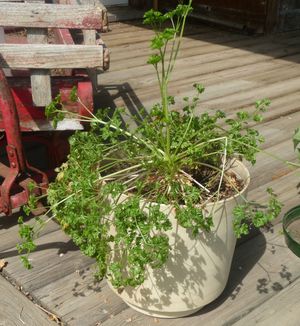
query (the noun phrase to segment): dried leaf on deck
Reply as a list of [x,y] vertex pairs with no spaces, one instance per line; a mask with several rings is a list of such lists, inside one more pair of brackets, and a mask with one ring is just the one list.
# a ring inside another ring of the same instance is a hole
[[7,265],[7,261],[3,260],[5,259],[0,259],[0,272],[1,272],[3,268]]

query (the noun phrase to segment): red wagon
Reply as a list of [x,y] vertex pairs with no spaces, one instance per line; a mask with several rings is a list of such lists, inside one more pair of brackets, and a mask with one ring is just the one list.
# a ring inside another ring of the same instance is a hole
[[[0,0],[0,130],[2,137],[0,141],[2,152],[0,167],[0,213],[11,214],[12,210],[26,203],[29,198],[29,184],[33,182],[37,185],[36,190],[37,195],[47,188],[48,182],[48,174],[28,164],[24,148],[25,141],[45,144],[53,166],[57,165],[61,160],[59,148],[63,141],[62,137],[57,137],[57,133],[52,133],[54,129],[45,116],[45,108],[59,92],[65,109],[88,115],[87,109],[93,112],[93,87],[97,87],[97,75],[108,68],[109,60],[107,48],[101,41],[99,32],[107,29],[107,12],[103,6],[87,5],[58,4],[7,2]],[[59,130],[71,130],[83,128],[80,124],[70,120],[65,120],[59,126]],[[77,86],[77,93],[80,100],[75,103],[70,101],[69,97],[73,86]],[[95,81],[93,86],[91,80]]]

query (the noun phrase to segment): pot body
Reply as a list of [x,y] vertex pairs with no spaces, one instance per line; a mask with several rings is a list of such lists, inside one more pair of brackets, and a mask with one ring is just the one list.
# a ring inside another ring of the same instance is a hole
[[118,295],[130,306],[134,309],[148,315],[164,318],[175,318],[192,314],[218,297],[225,288],[228,278],[236,242],[236,238],[233,230],[232,211],[237,204],[242,203],[241,196],[245,195],[250,179],[248,169],[240,162],[236,160],[232,162],[232,172],[236,174],[238,178],[244,180],[244,189],[238,194],[230,198],[213,203],[209,203],[206,208],[205,214],[213,214],[214,227],[211,232],[202,232],[194,238],[190,231],[180,226],[175,217],[175,211],[171,206],[161,205],[161,209],[168,213],[173,227],[168,233],[171,250],[167,263],[161,269],[153,269],[149,267],[147,271],[147,277],[144,283],[136,288],[127,287],[120,294],[109,284],[113,291]]

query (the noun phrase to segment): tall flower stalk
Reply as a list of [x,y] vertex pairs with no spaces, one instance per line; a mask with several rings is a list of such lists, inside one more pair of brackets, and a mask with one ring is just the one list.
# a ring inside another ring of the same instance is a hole
[[[155,37],[151,40],[151,49],[156,51],[148,58],[148,63],[154,66],[158,80],[160,90],[163,118],[165,122],[165,125],[162,131],[164,143],[164,147],[167,163],[171,164],[172,160],[171,152],[170,113],[169,105],[172,100],[169,96],[168,90],[168,86],[178,55],[186,23],[187,16],[192,10],[192,0],[186,5],[180,5],[173,11],[165,14],[152,10],[147,12],[144,17],[144,24],[151,25],[155,33]],[[163,26],[169,21],[170,27],[164,28]]]

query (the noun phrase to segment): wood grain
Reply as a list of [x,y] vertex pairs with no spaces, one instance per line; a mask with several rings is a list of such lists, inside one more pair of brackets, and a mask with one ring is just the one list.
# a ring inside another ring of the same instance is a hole
[[251,312],[245,317],[241,319],[234,324],[235,326],[254,325],[282,325],[287,324],[290,326],[298,326],[299,324],[300,300],[299,302],[300,288],[300,277],[294,281],[276,295],[262,304],[258,306],[255,310]]
[[108,31],[109,24],[108,19],[108,13],[106,8],[102,3],[100,0],[56,0],[57,3],[63,4],[80,5],[80,6],[85,5],[91,5],[102,9],[103,11],[102,20],[102,24],[101,31],[105,32]]
[[[84,30],[83,33],[83,43],[86,45],[95,45],[96,43],[96,31],[94,30]],[[97,87],[97,78],[96,69],[89,69],[88,72],[89,77],[92,83],[94,89],[98,88]]]
[[79,5],[61,5],[51,4],[29,3],[10,3],[2,2],[0,9],[0,26],[15,27],[53,28],[66,28],[89,29],[101,29],[106,16],[106,11],[103,6]]
[[18,253],[16,249],[12,249],[2,252],[1,254],[8,263],[3,272],[10,277],[13,281],[19,285],[27,292],[33,292],[40,288],[68,275],[89,265],[94,262],[89,258],[80,254],[80,253],[68,236],[67,236],[60,230],[48,233],[40,238],[37,242],[37,250],[31,255],[31,261],[34,269],[30,270],[25,269],[20,260]]
[[[2,27],[0,27],[0,44],[3,43],[5,43],[5,35],[4,28]],[[10,69],[4,69],[4,74],[7,76],[5,77],[10,76],[11,76],[11,72]]]
[[30,325],[34,326],[49,325],[56,325],[56,323],[52,322],[44,312],[40,309],[32,302],[21,293],[15,288],[5,279],[0,275],[0,290],[1,294],[0,299],[0,325],[11,326],[19,326]]
[[70,325],[97,325],[97,323],[103,322],[112,316],[116,315],[121,311],[127,308],[127,305],[119,298],[115,296],[107,285],[105,281],[101,282],[96,282],[93,273],[95,268],[91,265],[66,276],[35,291],[33,294],[41,299],[45,306],[52,307],[54,300],[56,303],[56,310],[59,315],[63,317],[64,321]]
[[41,69],[64,68],[88,68],[103,67],[103,48],[101,45],[97,46],[87,45],[52,45],[54,44],[46,45],[38,45],[34,44],[30,45],[26,44],[6,44],[1,46],[0,67],[21,68],[36,68]]
[[[17,252],[16,248],[16,244],[21,241],[19,234],[18,235],[19,226],[17,222],[18,221],[18,217],[23,215],[21,211],[15,210],[17,211],[10,216],[0,216],[0,247],[1,249],[0,258],[6,259],[7,257],[16,256]],[[43,230],[41,236],[58,230],[59,226],[57,223],[49,222],[44,230]],[[30,224],[34,223],[34,219],[31,219],[30,222],[28,221],[28,217],[23,216],[24,220]]]
[[32,98],[34,106],[41,107],[46,106],[51,103],[52,99],[51,88],[51,82],[50,73],[48,70],[44,70],[36,69],[38,70],[33,70],[31,73],[31,82]]
[[[47,106],[52,100],[51,86],[50,71],[48,70],[41,70],[37,69],[35,70],[31,70],[31,80],[32,98],[34,106]],[[28,43],[33,44],[48,44],[48,29],[36,28],[29,28],[27,32],[27,39]],[[28,3],[36,1],[34,0],[27,0]]]
[[3,43],[5,43],[5,39],[4,28],[2,27],[0,27],[0,44]]

